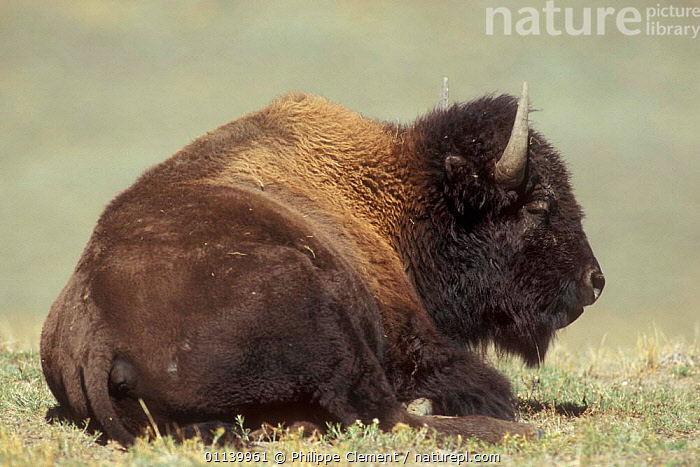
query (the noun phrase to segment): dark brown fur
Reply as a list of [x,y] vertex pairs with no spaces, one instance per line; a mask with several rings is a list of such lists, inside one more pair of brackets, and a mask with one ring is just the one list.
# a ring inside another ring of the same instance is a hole
[[[509,382],[463,346],[491,339],[533,361],[531,344],[542,350],[560,322],[558,318],[531,324],[549,332],[533,343],[524,321],[489,330],[490,320],[460,304],[470,335],[461,336],[447,307],[439,304],[450,293],[455,303],[468,300],[463,286],[438,271],[434,285],[450,289],[434,294],[418,268],[442,270],[457,217],[443,198],[460,197],[471,211],[469,196],[448,193],[456,177],[443,162],[452,149],[441,149],[431,142],[442,118],[463,125],[457,116],[469,109],[457,106],[408,128],[375,122],[321,98],[296,93],[276,100],[271,106],[214,130],[150,170],[105,209],[71,279],[52,307],[42,333],[41,352],[44,375],[59,403],[76,422],[90,418],[108,437],[129,445],[149,425],[142,402],[161,429],[190,434],[233,424],[237,414],[243,414],[250,426],[279,422],[344,423],[377,418],[385,430],[402,421],[416,427],[427,424],[442,432],[498,441],[507,432],[525,435],[532,430],[515,422]],[[514,100],[495,101],[490,144],[481,151],[491,161],[508,139],[500,128],[513,118]],[[481,187],[482,206],[497,214],[522,195]],[[461,416],[452,419],[410,415],[400,405],[418,397],[430,398],[437,414]],[[553,182],[565,198],[571,193],[565,178]],[[580,214],[569,228],[573,238],[580,233]],[[589,248],[580,259],[587,265],[595,261]],[[507,332],[526,332],[522,343]],[[529,184],[539,176],[533,161]]]

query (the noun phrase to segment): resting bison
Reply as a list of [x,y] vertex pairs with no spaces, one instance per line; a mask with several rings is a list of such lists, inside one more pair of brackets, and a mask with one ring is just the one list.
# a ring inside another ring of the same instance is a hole
[[[400,422],[497,442],[507,432],[528,435],[529,427],[514,422],[513,396],[508,381],[472,350],[489,341],[535,365],[541,361],[555,332],[573,322],[601,291],[605,281],[581,226],[582,213],[570,189],[567,171],[556,150],[528,126],[526,86],[519,101],[511,96],[488,97],[435,110],[410,125],[379,123],[321,98],[296,93],[276,100],[268,107],[212,131],[148,171],[106,207],[72,276],[51,309],[43,329],[41,344],[42,367],[50,388],[70,420],[88,420],[106,436],[128,445],[150,425],[145,408],[160,429],[183,436],[210,434],[213,427],[231,427],[238,413],[252,426],[266,423],[378,421],[384,430]],[[435,415],[460,416],[453,418],[409,414],[402,405],[418,398],[430,399]]]

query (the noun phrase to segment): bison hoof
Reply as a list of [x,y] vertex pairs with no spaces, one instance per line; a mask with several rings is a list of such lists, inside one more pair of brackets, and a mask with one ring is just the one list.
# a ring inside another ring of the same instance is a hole
[[426,398],[418,398],[405,405],[406,410],[410,413],[416,415],[424,416],[433,414],[433,406],[432,401]]

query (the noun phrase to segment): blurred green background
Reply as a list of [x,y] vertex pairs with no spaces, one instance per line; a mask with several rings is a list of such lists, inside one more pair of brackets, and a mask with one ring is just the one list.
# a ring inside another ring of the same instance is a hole
[[[542,20],[542,36],[504,36],[498,26],[493,36],[485,35],[485,8],[507,6],[518,20],[517,9],[526,6],[543,9],[545,1],[516,2],[502,1],[387,2],[375,1],[317,2],[208,1],[196,2],[76,1],[66,2],[0,1],[0,265],[0,338],[36,348],[42,319],[68,278],[104,205],[142,172],[206,131],[266,105],[275,96],[294,89],[320,94],[371,117],[408,122],[436,104],[442,75],[450,78],[450,100],[468,100],[486,93],[517,92],[523,79],[530,84],[534,126],[562,151],[572,170],[576,192],[587,213],[585,227],[608,281],[603,297],[559,337],[571,347],[633,344],[638,334],[654,325],[668,336],[698,337],[700,290],[699,151],[700,135],[700,38],[628,36],[619,33],[610,19],[604,36],[548,36]],[[660,2],[610,2],[555,2],[557,7],[572,7],[578,25],[584,8],[634,6],[641,11]],[[676,19],[663,24],[700,24],[700,18]],[[676,6],[697,6],[697,2],[675,1]]]

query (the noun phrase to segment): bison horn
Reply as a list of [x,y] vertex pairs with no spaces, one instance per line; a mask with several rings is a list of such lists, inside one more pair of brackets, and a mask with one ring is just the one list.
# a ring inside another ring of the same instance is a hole
[[442,86],[439,99],[438,106],[438,110],[446,110],[448,107],[448,78],[443,76],[442,82]]
[[529,137],[528,114],[528,92],[527,83],[523,82],[514,123],[510,137],[504,152],[496,163],[494,174],[496,182],[506,188],[513,189],[520,187],[524,181],[527,159]]

